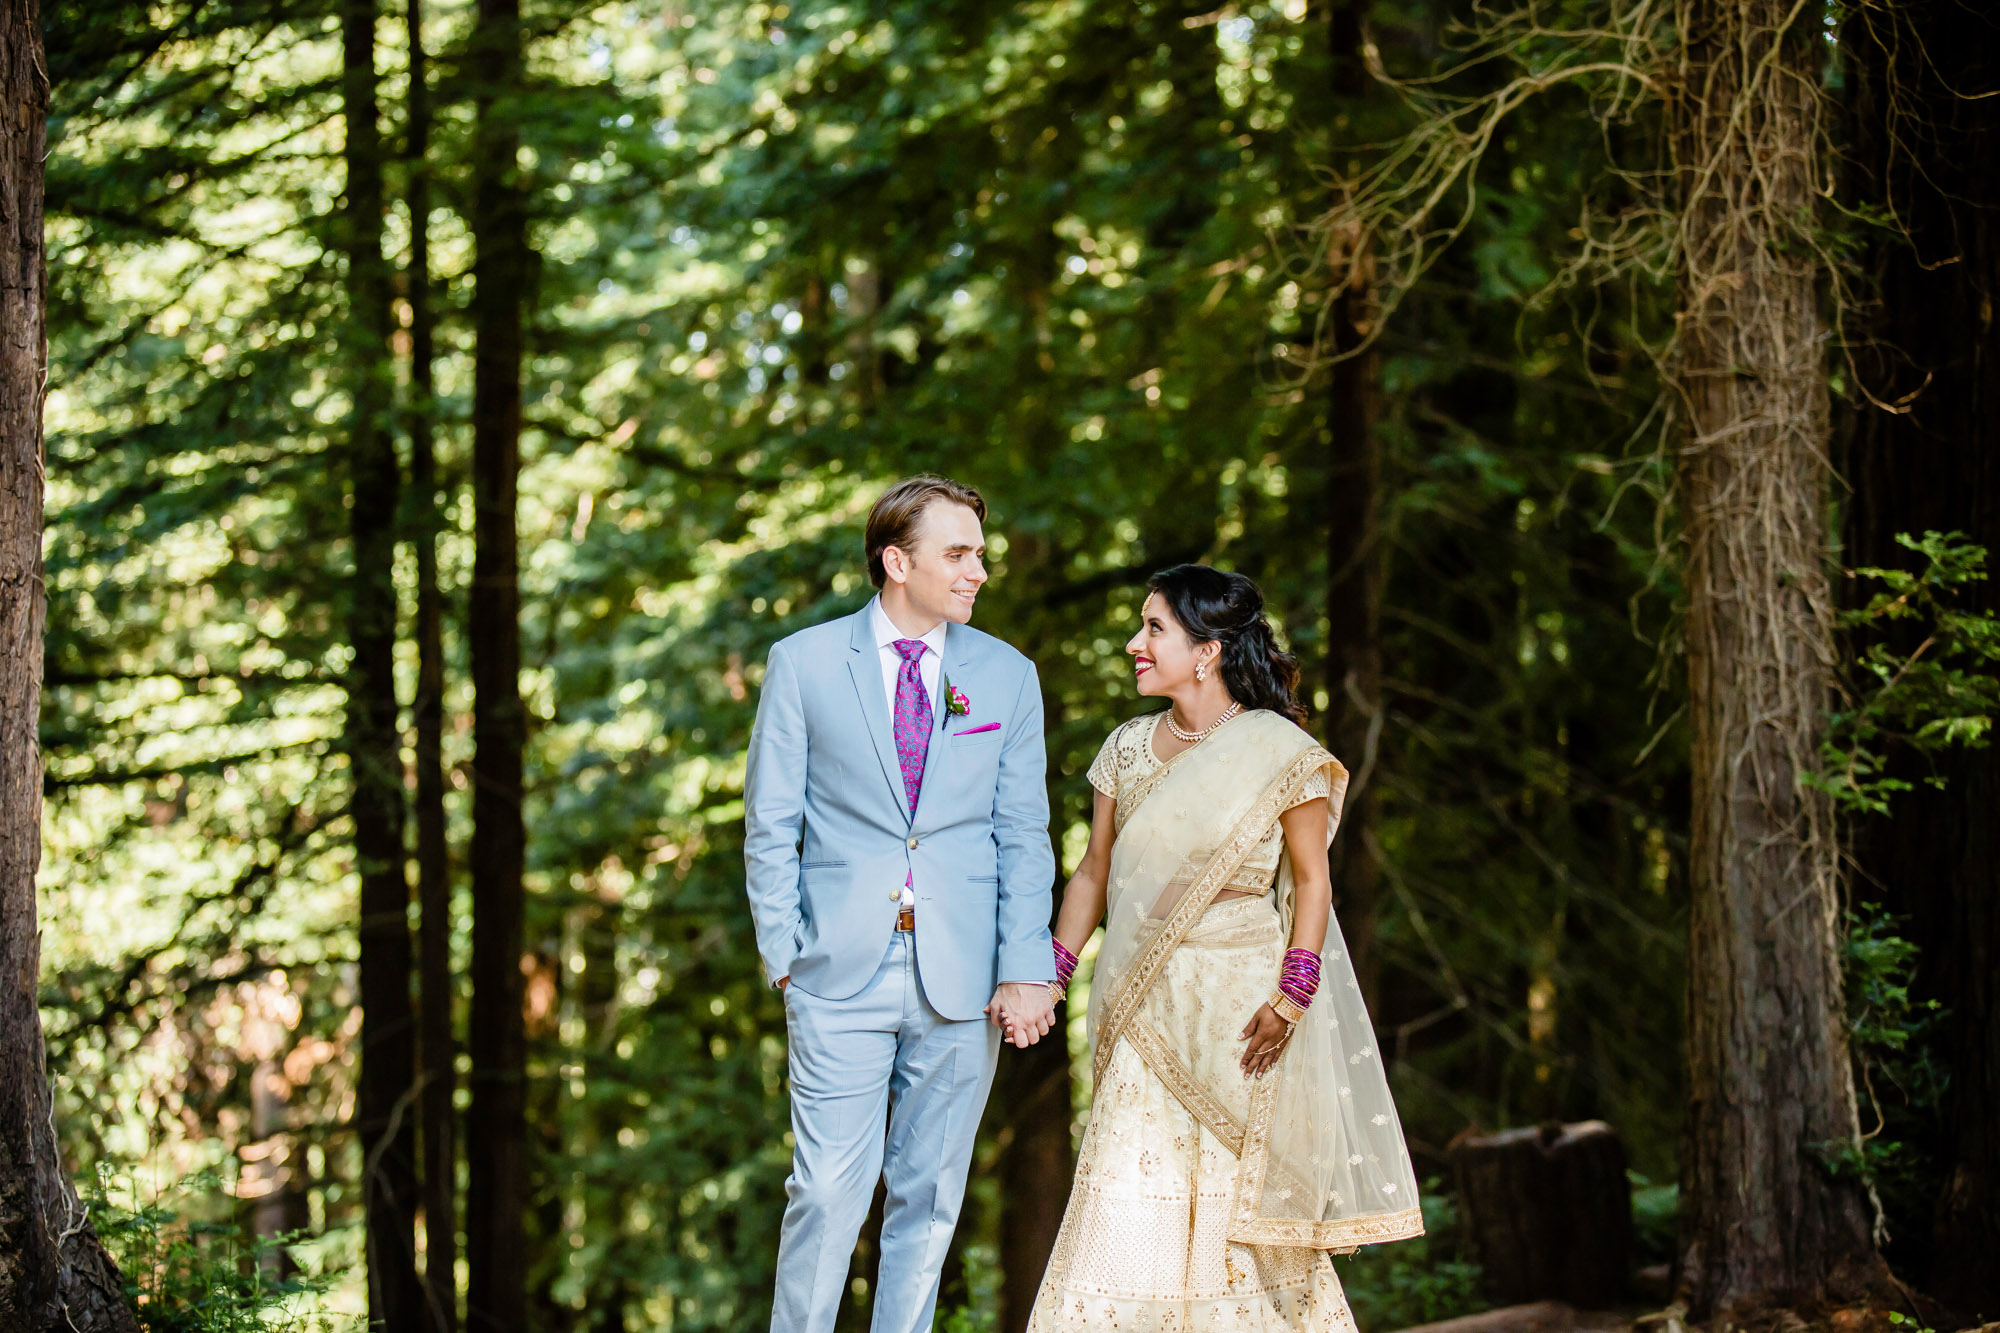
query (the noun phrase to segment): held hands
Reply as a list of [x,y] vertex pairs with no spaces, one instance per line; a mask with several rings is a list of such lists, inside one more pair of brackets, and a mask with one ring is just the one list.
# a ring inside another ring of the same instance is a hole
[[1246,1077],[1260,1077],[1276,1064],[1292,1034],[1292,1028],[1268,1004],[1262,1004],[1238,1037],[1247,1042],[1240,1064]]
[[[1001,983],[985,1011],[1002,1030],[1005,1039],[1022,1049],[1037,1042],[1054,1026],[1053,1001],[1046,983]],[[777,979],[775,986],[782,993],[789,984],[789,976]]]
[[1054,1025],[1053,999],[1046,983],[1005,982],[1000,984],[985,1011],[1002,1031],[1005,1040],[1022,1049],[1039,1041]]

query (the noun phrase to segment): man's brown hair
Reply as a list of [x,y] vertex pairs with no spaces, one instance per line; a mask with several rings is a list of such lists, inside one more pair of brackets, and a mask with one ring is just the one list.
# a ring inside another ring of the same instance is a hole
[[922,516],[931,503],[941,501],[968,506],[983,523],[987,515],[986,501],[974,487],[936,475],[921,475],[902,480],[885,491],[871,509],[864,532],[870,578],[879,591],[887,581],[882,552],[891,545],[910,553],[916,540]]

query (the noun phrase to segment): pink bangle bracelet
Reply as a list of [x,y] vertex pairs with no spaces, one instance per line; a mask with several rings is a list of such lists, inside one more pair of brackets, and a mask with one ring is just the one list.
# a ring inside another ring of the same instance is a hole
[[1078,957],[1052,935],[1052,944],[1057,975],[1057,984],[1066,988],[1078,964]]
[[1317,952],[1302,948],[1287,949],[1282,965],[1278,991],[1302,1010],[1308,1007],[1316,994],[1321,975],[1321,965]]

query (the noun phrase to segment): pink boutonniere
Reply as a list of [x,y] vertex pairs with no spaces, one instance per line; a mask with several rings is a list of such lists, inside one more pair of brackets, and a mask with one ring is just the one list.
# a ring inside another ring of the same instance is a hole
[[971,702],[968,696],[947,681],[945,687],[948,716],[969,716],[971,711]]

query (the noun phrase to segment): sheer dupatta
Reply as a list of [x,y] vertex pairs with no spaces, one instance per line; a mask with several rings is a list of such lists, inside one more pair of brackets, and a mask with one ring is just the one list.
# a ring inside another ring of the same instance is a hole
[[[1094,1082],[1102,1082],[1117,1042],[1127,1042],[1187,1109],[1240,1159],[1228,1232],[1233,1243],[1333,1250],[1416,1236],[1423,1231],[1414,1174],[1364,1004],[1336,922],[1329,923],[1320,991],[1273,1069],[1243,1092],[1236,1054],[1176,1049],[1176,1038],[1145,1018],[1149,993],[1209,906],[1318,771],[1326,770],[1331,791],[1329,841],[1337,825],[1348,774],[1310,735],[1277,714],[1261,710],[1241,714],[1121,796],[1111,861],[1105,933],[1097,959],[1089,1013]],[[1244,1021],[1276,986],[1276,972],[1241,982]],[[1293,908],[1289,855],[1281,857],[1276,906],[1288,936]]]

